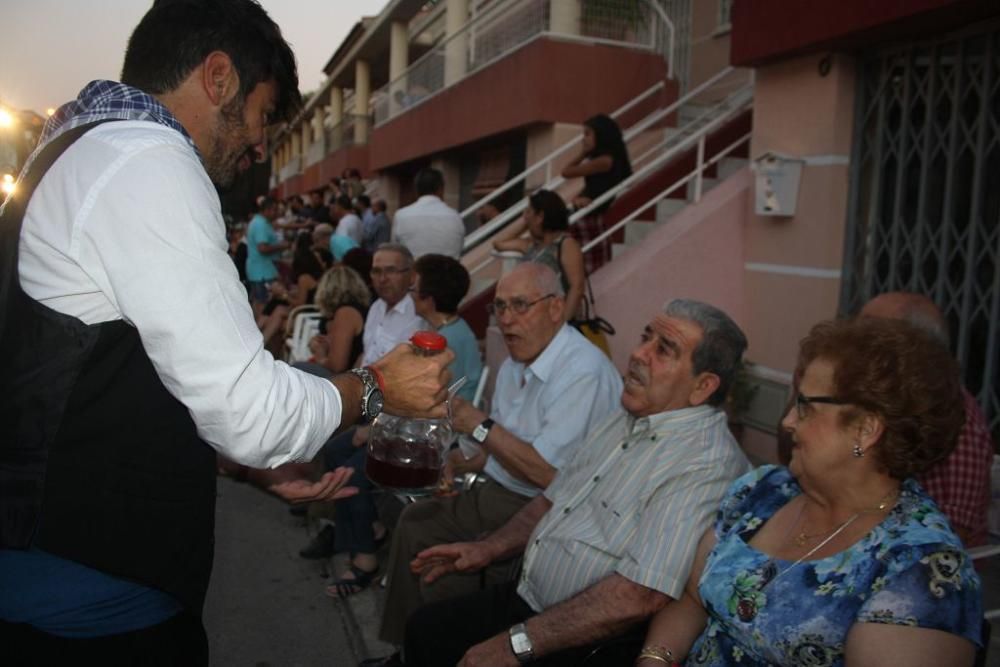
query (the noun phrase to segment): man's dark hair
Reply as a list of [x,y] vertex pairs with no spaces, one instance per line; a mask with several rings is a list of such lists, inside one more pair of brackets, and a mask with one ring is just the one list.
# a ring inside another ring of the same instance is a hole
[[444,189],[444,181],[442,173],[438,170],[433,168],[424,168],[419,171],[415,178],[415,188],[419,196],[430,195],[436,194]]
[[262,213],[272,207],[278,204],[277,200],[269,196],[265,196],[260,198],[258,203],[256,207],[256,212]]
[[255,0],[155,0],[153,6],[144,16],[129,39],[121,75],[121,82],[154,95],[167,93],[177,89],[198,65],[213,51],[222,51],[229,56],[239,77],[239,96],[244,101],[258,84],[273,80],[277,87],[277,99],[273,121],[290,120],[302,106],[294,55],[282,36],[279,28]]
[[364,209],[367,209],[371,207],[371,201],[369,195],[361,194],[356,197],[356,200],[359,206]]
[[461,263],[453,258],[438,254],[426,254],[418,258],[414,266],[416,272],[420,277],[420,296],[433,298],[436,310],[449,314],[456,314],[459,305],[469,290],[470,282],[469,273]]
[[337,197],[335,201],[335,204],[344,210],[351,212],[355,210],[351,198],[347,195],[342,194]]
[[373,202],[373,210],[377,212],[384,212],[388,209],[385,201],[381,199],[378,199]]

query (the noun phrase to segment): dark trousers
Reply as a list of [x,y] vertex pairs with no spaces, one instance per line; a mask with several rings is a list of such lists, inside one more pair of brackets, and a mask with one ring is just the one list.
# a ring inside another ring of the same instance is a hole
[[[407,667],[454,667],[469,648],[509,629],[514,624],[525,621],[536,614],[516,592],[517,582],[513,581],[461,597],[425,605],[412,614],[407,624],[403,656]],[[632,664],[638,654],[646,629],[644,625],[636,628],[620,639],[569,649],[540,658],[531,664],[543,667],[576,667],[585,663],[587,667],[607,667]]]
[[378,517],[373,495],[374,486],[365,473],[367,447],[354,447],[352,443],[355,429],[349,429],[329,440],[323,450],[326,467],[329,471],[342,466],[353,468],[354,472],[350,480],[349,484],[358,488],[358,493],[352,497],[336,501],[334,508],[335,516],[335,552],[353,555],[358,553],[371,554],[376,552],[373,524]]
[[48,634],[23,624],[14,624],[0,621],[0,663],[19,667],[41,667],[72,664],[86,665],[90,664],[111,667],[206,667],[208,663],[208,645],[206,633],[200,619],[186,612],[182,612],[160,624],[131,632],[95,638],[64,638]]

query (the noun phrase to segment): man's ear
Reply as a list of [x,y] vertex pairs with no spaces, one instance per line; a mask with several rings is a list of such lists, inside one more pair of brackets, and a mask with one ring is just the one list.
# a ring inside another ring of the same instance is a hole
[[705,371],[699,374],[695,379],[694,385],[689,397],[689,405],[695,407],[704,404],[713,395],[720,385],[720,379],[716,374]]
[[548,310],[550,318],[553,323],[563,321],[564,317],[564,311],[566,303],[564,296],[554,296],[548,300]]
[[202,85],[206,95],[214,106],[221,107],[236,97],[239,90],[239,78],[229,55],[221,51],[213,51],[205,58],[202,68]]

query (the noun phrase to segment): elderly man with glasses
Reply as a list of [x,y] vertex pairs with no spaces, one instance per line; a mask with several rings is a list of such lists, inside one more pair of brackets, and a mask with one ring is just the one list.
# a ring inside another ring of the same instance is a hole
[[428,586],[410,572],[410,561],[420,550],[444,542],[471,540],[498,528],[547,487],[560,467],[571,458],[589,431],[617,409],[624,383],[606,356],[563,320],[564,293],[557,275],[547,266],[530,262],[520,265],[500,280],[491,308],[510,355],[500,368],[489,416],[463,400],[453,404],[453,426],[483,450],[463,465],[481,468],[485,481],[458,495],[418,502],[405,508],[394,535],[388,568],[389,584],[381,632],[382,639],[401,645],[407,616],[422,603],[446,599],[479,589],[485,583],[499,583],[510,576],[512,561],[501,561],[479,574],[446,576]]

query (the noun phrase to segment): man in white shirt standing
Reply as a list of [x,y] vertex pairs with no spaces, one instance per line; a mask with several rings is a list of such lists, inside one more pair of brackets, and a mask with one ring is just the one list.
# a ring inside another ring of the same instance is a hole
[[500,527],[548,486],[559,469],[572,457],[590,431],[617,410],[623,386],[619,373],[606,356],[572,327],[565,324],[562,314],[566,296],[555,272],[545,265],[529,262],[521,264],[500,280],[491,307],[510,354],[499,370],[490,415],[459,399],[453,399],[453,427],[476,442],[483,452],[468,462],[474,470],[482,470],[485,481],[454,497],[421,501],[405,508],[394,533],[388,569],[389,581],[380,637],[393,644],[402,645],[407,616],[423,603],[448,599],[478,590],[483,583],[500,583],[510,577],[511,561],[500,561],[486,571],[485,576],[456,574],[425,586],[409,568],[410,560],[424,549],[443,542],[468,541]]
[[0,412],[6,431],[0,442],[0,641],[8,664],[57,664],[70,654],[80,663],[208,665],[207,639],[200,618],[213,558],[217,453],[238,463],[237,474],[293,501],[335,497],[346,481],[346,471],[332,472],[312,482],[299,462],[313,459],[332,432],[378,413],[383,391],[387,409],[422,414],[443,398],[450,354],[425,359],[402,347],[371,367],[325,380],[291,369],[268,354],[227,247],[216,185],[226,188],[262,149],[268,122],[293,117],[301,103],[293,54],[265,10],[250,0],[203,0],[197,3],[156,1],[130,36],[120,82],[94,80],[47,121],[40,146],[3,209],[0,237],[0,342],[6,356],[0,367]]
[[457,259],[461,258],[465,233],[465,228],[461,218],[456,211],[442,201],[444,190],[444,180],[440,171],[432,168],[424,168],[415,177],[415,188],[419,197],[416,202],[397,211],[393,222],[392,240],[407,246],[415,258],[432,253],[446,255]]
[[333,214],[337,222],[335,230],[335,234],[349,238],[353,243],[354,247],[360,246],[363,236],[363,227],[361,219],[356,214],[351,199],[346,195],[339,195],[334,201],[332,205]]

